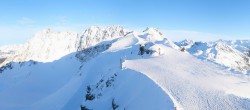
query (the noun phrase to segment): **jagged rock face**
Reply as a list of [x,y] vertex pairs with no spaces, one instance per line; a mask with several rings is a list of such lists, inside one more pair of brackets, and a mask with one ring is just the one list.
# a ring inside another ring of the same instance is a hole
[[51,62],[55,60],[57,60],[66,55],[72,53],[83,50],[84,49],[94,45],[105,40],[110,39],[117,37],[123,36],[127,33],[126,32],[124,28],[120,26],[113,26],[105,28],[95,27],[93,26],[87,29],[86,29],[82,35],[80,35],[75,32],[53,32],[49,29],[44,30],[35,34],[34,38],[33,38],[26,43],[21,45],[15,46],[9,46],[2,48],[0,48],[0,50],[4,50],[4,52],[1,51],[0,58],[1,58],[0,67],[12,61],[19,62],[27,61],[31,60],[41,62]]
[[117,37],[123,36],[127,33],[125,29],[123,27],[119,26],[110,26],[112,27],[102,28],[93,26],[89,28],[90,29],[85,30],[83,34],[81,35],[79,39],[80,39],[78,43],[77,42],[78,46],[78,51],[80,51],[86,48],[94,45],[100,42],[105,40],[110,39]]

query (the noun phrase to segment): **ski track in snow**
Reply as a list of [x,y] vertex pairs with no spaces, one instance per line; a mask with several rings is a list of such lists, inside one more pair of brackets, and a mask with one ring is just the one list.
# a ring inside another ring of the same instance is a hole
[[[237,92],[234,91],[236,95],[231,94],[227,94],[227,92],[233,89],[237,88],[241,82],[246,82],[245,88],[250,87],[249,78],[242,78],[239,76],[229,75],[233,74],[228,71],[222,70],[217,66],[200,60],[186,53],[179,52],[168,47],[161,45],[161,47],[165,49],[165,55],[157,57],[140,59],[134,59],[126,60],[124,64],[125,68],[129,68],[142,73],[146,75],[162,88],[167,93],[174,98],[174,102],[179,109],[190,110],[250,110],[250,99],[244,98],[237,96]],[[249,88],[247,91],[243,91],[239,90],[239,92],[245,92],[250,93]],[[249,98],[249,94],[247,97]]]

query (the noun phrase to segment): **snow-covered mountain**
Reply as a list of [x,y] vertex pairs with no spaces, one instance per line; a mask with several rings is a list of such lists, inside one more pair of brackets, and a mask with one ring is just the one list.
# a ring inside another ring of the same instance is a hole
[[249,43],[250,45],[250,40],[240,40],[232,41],[220,40],[227,44],[241,52],[249,56],[250,56],[250,46]]
[[41,62],[51,62],[55,60],[57,60],[64,56],[73,52],[79,51],[91,46],[95,45],[95,44],[104,40],[109,39],[116,37],[124,36],[125,33],[126,35],[126,30],[122,29],[124,28],[120,26],[113,26],[105,28],[97,27],[93,26],[88,29],[85,30],[82,34],[78,34],[75,32],[54,32],[50,29],[47,29],[37,33],[33,36],[35,37],[31,39],[26,43],[22,45],[14,46],[9,46],[2,48],[0,48],[0,51],[7,51],[7,53],[0,54],[3,59],[7,59],[1,64],[0,62],[0,67],[12,61],[19,62],[27,61],[31,60]]
[[112,39],[112,38],[124,36],[127,32],[122,26],[113,26],[105,28],[103,28],[95,26],[91,26],[90,28],[85,30],[84,32],[80,37],[77,43],[76,43],[78,46],[78,50],[82,50],[86,48],[94,45],[100,42],[108,39]]
[[189,48],[195,43],[193,40],[186,39],[185,40],[178,42],[176,42],[174,43],[180,47]]
[[189,53],[194,55],[198,57],[199,58],[209,60],[216,63],[220,64],[232,69],[245,73],[250,70],[250,57],[247,52],[248,52],[250,48],[248,47],[247,42],[248,41],[223,41],[221,40],[213,42],[196,42],[189,40],[183,40],[185,41],[177,42],[176,43],[177,45],[181,47],[184,47]]
[[7,46],[4,46],[0,47],[0,56],[1,58],[6,57],[12,56],[14,54],[20,49],[18,48],[22,46],[19,45],[11,45]]
[[[107,28],[91,27],[80,34],[72,32],[53,32],[48,29],[36,34],[35,37],[24,44],[16,47],[8,47],[0,48],[3,58],[7,58],[9,62],[1,66],[0,71],[0,110],[14,110],[18,109],[25,110],[83,110],[91,109],[96,110],[129,110],[175,110],[215,110],[219,109],[234,110],[250,110],[250,79],[249,75],[237,74],[218,64],[225,61],[229,64],[237,69],[248,70],[245,66],[246,62],[234,62],[243,60],[244,57],[248,58],[245,54],[224,42],[215,42],[211,43],[199,42],[194,42],[190,40],[183,41],[179,43],[175,43],[168,39],[158,30],[154,28],[148,28],[141,32],[128,31],[120,26],[112,26]],[[144,55],[138,55],[140,46],[144,46],[145,51]],[[184,45],[189,53],[179,51]],[[217,64],[210,62],[212,61],[217,62]],[[199,58],[210,60],[200,60]]]

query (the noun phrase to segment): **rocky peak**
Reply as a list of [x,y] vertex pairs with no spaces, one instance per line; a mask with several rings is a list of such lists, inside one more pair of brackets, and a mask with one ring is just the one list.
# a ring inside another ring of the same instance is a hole
[[105,40],[114,38],[123,36],[128,32],[121,26],[114,26],[116,25],[104,28],[99,27],[95,26],[91,26],[90,28],[86,29],[80,37],[79,39],[80,39],[78,43],[77,42],[78,46],[78,51],[83,50],[83,49],[94,45],[100,42]]
[[187,47],[188,46],[189,47],[193,45],[194,43],[194,41],[192,40],[186,39],[179,42],[176,42],[175,44],[181,47]]
[[162,32],[161,32],[156,28],[151,28],[147,27],[143,32],[148,33],[152,35],[157,35],[163,37],[164,36]]

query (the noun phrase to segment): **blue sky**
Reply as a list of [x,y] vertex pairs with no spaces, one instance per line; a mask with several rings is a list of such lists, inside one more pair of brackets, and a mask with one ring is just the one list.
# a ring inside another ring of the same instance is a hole
[[38,31],[49,27],[53,30],[59,30],[63,31],[67,30],[80,32],[92,25],[101,26],[118,25],[122,25],[127,28],[132,29],[137,29],[139,30],[148,27],[155,27],[162,31],[168,36],[174,40],[179,40],[187,38],[193,38],[199,40],[208,40],[220,38],[227,39],[250,39],[250,0],[2,0],[0,6],[0,45],[23,43],[29,39]]

